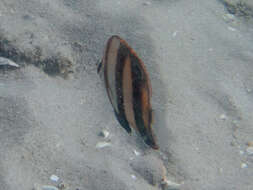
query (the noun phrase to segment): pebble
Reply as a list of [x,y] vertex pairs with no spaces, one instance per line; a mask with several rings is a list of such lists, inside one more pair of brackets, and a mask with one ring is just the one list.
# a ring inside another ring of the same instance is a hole
[[242,169],[247,168],[247,164],[246,163],[242,163],[241,166]]
[[105,138],[108,138],[110,133],[108,133],[110,132],[106,130],[102,130],[99,134],[99,136],[101,136]]
[[132,174],[132,176],[131,174],[132,179],[136,180],[138,178],[136,176]]
[[55,175],[51,175],[50,178],[51,181],[56,182],[59,180],[59,177]]
[[235,146],[236,144],[237,143],[233,141],[231,142],[230,143],[231,146]]
[[253,155],[253,147],[251,146],[246,149],[246,150],[248,154],[249,155]]
[[96,148],[100,149],[111,146],[111,143],[103,141],[102,142],[98,142],[96,145]]
[[235,16],[232,14],[228,14],[230,13],[226,14],[223,16],[224,20],[228,21],[232,21],[235,20]]
[[251,93],[252,91],[252,89],[248,88],[246,89],[248,93]]
[[233,120],[232,122],[237,128],[238,126],[238,121],[237,120]]
[[237,30],[236,29],[232,27],[228,27],[228,30],[233,31],[233,32]]
[[151,2],[144,2],[143,5],[147,6],[151,4]]
[[162,181],[161,186],[162,184],[162,189],[165,190],[179,190],[180,184],[173,182],[169,180],[166,179]]
[[177,31],[173,32],[172,36],[173,38],[177,36]]
[[84,98],[82,98],[80,102],[81,106],[82,105],[86,103],[86,99]]
[[252,147],[253,147],[253,141],[249,141],[248,143],[247,141],[247,146]]
[[6,66],[17,67],[18,69],[19,65],[9,59],[2,57],[0,57],[0,66]]

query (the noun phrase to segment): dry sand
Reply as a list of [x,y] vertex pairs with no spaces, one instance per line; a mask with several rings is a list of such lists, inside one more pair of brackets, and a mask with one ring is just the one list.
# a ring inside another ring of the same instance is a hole
[[[182,184],[180,190],[253,190],[253,156],[246,152],[248,142],[253,140],[253,28],[250,4],[240,4],[240,1],[178,0],[49,0],[0,0],[0,56],[8,58],[21,66],[17,69],[0,67],[0,190],[32,190],[44,185],[56,185],[62,181],[68,190],[121,190],[138,189],[157,190],[163,174],[163,164],[166,168],[167,178],[171,181]],[[117,121],[107,97],[102,82],[96,72],[97,62],[101,58],[106,41],[112,34],[118,34],[132,46],[143,60],[150,74],[153,91],[152,103],[155,114],[155,122],[154,129],[160,145],[160,151],[149,150],[136,134],[129,136]],[[97,149],[96,144],[101,141],[110,141],[111,145],[102,149]],[[98,135],[104,129],[110,132],[109,137],[105,139]],[[57,183],[50,180],[52,173],[61,178]]]

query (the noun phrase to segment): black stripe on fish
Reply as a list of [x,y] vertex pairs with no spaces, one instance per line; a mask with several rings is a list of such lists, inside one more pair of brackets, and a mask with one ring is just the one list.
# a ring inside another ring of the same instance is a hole
[[[146,144],[156,147],[157,146],[152,133],[153,133],[151,128],[153,116],[152,114],[152,110],[149,110],[148,115],[148,120],[147,122],[149,126],[145,126],[144,115],[143,105],[142,94],[147,92],[147,96],[150,97],[149,91],[144,92],[143,89],[145,89],[144,84],[146,84],[148,79],[146,77],[142,70],[143,70],[140,66],[138,59],[134,56],[131,56],[133,75],[133,89],[134,89],[133,93],[134,99],[133,97],[134,103],[133,102],[135,115],[136,124],[137,124],[140,135],[143,137]],[[148,104],[150,101],[150,99],[148,99]]]
[[131,56],[132,65],[133,83],[132,82],[133,88],[133,101],[135,117],[136,123],[138,127],[139,133],[140,131],[141,136],[144,136],[146,132],[146,127],[145,129],[144,122],[142,116],[143,112],[142,114],[141,97],[141,88],[143,79],[143,75],[141,69],[135,56]]
[[116,77],[115,76],[116,82],[117,100],[118,108],[119,112],[116,116],[121,124],[126,130],[129,133],[131,133],[131,129],[129,125],[129,123],[126,118],[124,105],[123,102],[123,84],[122,86],[123,80],[123,71],[126,59],[129,54],[128,49],[124,46],[120,45],[120,47],[118,50],[117,58],[116,71],[115,73]]

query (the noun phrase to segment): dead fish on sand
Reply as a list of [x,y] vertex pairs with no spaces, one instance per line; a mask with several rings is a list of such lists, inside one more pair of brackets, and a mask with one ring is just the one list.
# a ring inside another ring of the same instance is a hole
[[151,103],[151,94],[152,92],[149,77],[145,67],[143,63],[134,50],[122,39],[118,36],[111,36],[107,42],[103,58],[98,67],[98,72],[104,80],[108,96],[113,107],[116,116],[119,122],[128,133],[131,133],[132,128],[138,131],[144,140],[145,143],[154,149],[158,149],[158,147],[152,128],[153,117]]

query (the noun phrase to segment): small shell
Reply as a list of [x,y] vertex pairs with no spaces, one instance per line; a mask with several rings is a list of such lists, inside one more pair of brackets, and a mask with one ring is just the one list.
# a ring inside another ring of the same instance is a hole
[[141,153],[136,150],[134,150],[134,154],[137,156],[140,156]]
[[111,143],[103,141],[102,142],[98,142],[96,145],[97,150],[98,149],[101,149],[106,147],[111,146]]
[[248,155],[253,155],[253,147],[248,147],[246,150]]
[[173,32],[172,36],[174,39],[177,35],[177,31],[176,31],[174,32]]
[[224,114],[221,114],[220,117],[221,120],[226,120],[227,118],[228,117]]
[[9,59],[2,57],[0,57],[0,66],[8,66],[17,67],[18,69],[19,65]]
[[51,186],[42,186],[42,190],[59,190],[57,187]]
[[162,189],[165,190],[178,190],[180,186],[180,184],[173,182],[169,180],[166,179],[162,181],[161,186],[162,184]]
[[242,163],[241,166],[242,170],[243,169],[248,167],[246,163]]
[[99,134],[99,136],[101,136],[105,138],[108,138],[110,133],[108,133],[110,132],[106,130],[102,130]]
[[51,175],[50,178],[51,181],[56,182],[59,180],[59,177],[55,175]]
[[34,184],[34,188],[32,189],[37,190],[59,190],[57,187],[49,185],[46,185]]

